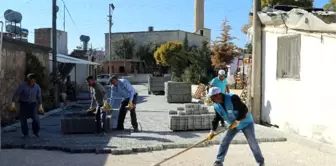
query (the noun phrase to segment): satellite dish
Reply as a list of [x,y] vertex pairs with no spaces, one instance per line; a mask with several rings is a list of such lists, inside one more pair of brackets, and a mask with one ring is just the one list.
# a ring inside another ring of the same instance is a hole
[[4,12],[4,17],[7,21],[15,23],[20,23],[22,20],[22,14],[13,10],[9,9]]

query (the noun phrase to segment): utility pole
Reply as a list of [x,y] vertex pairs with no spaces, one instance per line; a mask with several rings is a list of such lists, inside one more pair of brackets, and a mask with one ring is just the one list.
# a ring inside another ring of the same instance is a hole
[[111,35],[113,34],[111,34],[113,22],[112,21],[112,12],[114,11],[115,7],[113,4],[109,4],[109,16],[108,14],[109,20],[109,74],[112,74],[112,43],[111,39],[112,37]]
[[57,0],[52,0],[52,56],[53,72],[54,90],[54,106],[57,107],[58,107],[59,103],[59,99],[58,84],[56,81],[57,79],[57,13],[58,11]]
[[262,81],[262,35],[261,23],[259,18],[257,14],[257,12],[261,11],[261,0],[254,0],[253,3],[253,37],[252,66],[252,77],[251,94],[249,95],[251,103],[252,108],[251,110],[254,117],[254,119],[256,123],[260,123],[261,121],[262,97],[261,95],[262,91],[261,87]]

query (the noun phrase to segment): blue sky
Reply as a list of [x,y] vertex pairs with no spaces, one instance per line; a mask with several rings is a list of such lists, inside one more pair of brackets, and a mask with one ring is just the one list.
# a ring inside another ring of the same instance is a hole
[[[154,26],[154,30],[169,30],[178,29],[193,32],[194,28],[194,0],[64,0],[73,18],[75,23],[72,22],[68,14],[66,13],[66,30],[68,33],[68,49],[71,50],[80,45],[79,36],[83,34],[90,36],[93,47],[98,48],[104,47],[104,33],[108,32],[108,4],[112,2],[116,6],[113,16],[113,20],[114,24],[112,28],[112,32],[142,31],[147,30],[147,26]],[[227,17],[232,27],[231,35],[237,38],[234,42],[239,46],[243,47],[247,41],[246,36],[240,31],[243,24],[247,23],[248,19],[248,14],[251,9],[252,0],[205,0],[205,27],[212,30],[212,40],[216,38],[220,33],[220,26],[223,19]],[[21,12],[23,16],[22,27],[29,29],[30,33],[29,38],[30,43],[34,41],[34,29],[39,28],[51,27],[51,4],[52,0],[7,0],[1,3],[0,14],[9,9],[15,10]],[[63,30],[63,5],[62,0],[57,0],[60,10],[58,14],[58,29]],[[315,0],[315,7],[321,7],[329,0]],[[3,13],[0,19],[4,21]]]

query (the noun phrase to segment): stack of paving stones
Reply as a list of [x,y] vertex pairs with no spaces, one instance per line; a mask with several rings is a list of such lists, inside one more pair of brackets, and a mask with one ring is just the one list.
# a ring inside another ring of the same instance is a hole
[[171,78],[171,76],[155,77],[150,76],[148,79],[148,94],[151,94],[153,91],[153,93],[158,92],[164,92],[164,83],[170,80]]
[[[96,132],[96,128],[95,115],[91,113],[91,114],[86,111],[80,111],[82,112],[77,112],[65,113],[63,117],[61,117],[61,130],[63,134],[73,134],[90,133],[94,133]],[[107,116],[105,124],[105,131],[109,131],[111,127],[111,116]]]
[[168,103],[191,103],[192,101],[191,83],[180,82],[176,82],[168,81],[169,82],[165,82],[165,96]]
[[186,131],[203,130],[207,130],[211,129],[211,123],[215,116],[215,114],[211,112],[209,112],[208,107],[200,104],[185,104],[185,107],[178,107],[177,110],[170,110],[169,113],[170,124],[169,126],[170,130],[175,131]]
[[247,100],[247,88],[245,87],[242,92],[240,96],[241,99],[245,104]]

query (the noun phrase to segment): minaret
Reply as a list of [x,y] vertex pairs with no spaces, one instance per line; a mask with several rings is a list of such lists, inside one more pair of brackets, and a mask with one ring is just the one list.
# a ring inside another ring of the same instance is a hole
[[195,0],[195,13],[194,18],[195,16],[194,20],[195,31],[196,32],[201,29],[204,29],[204,0]]

